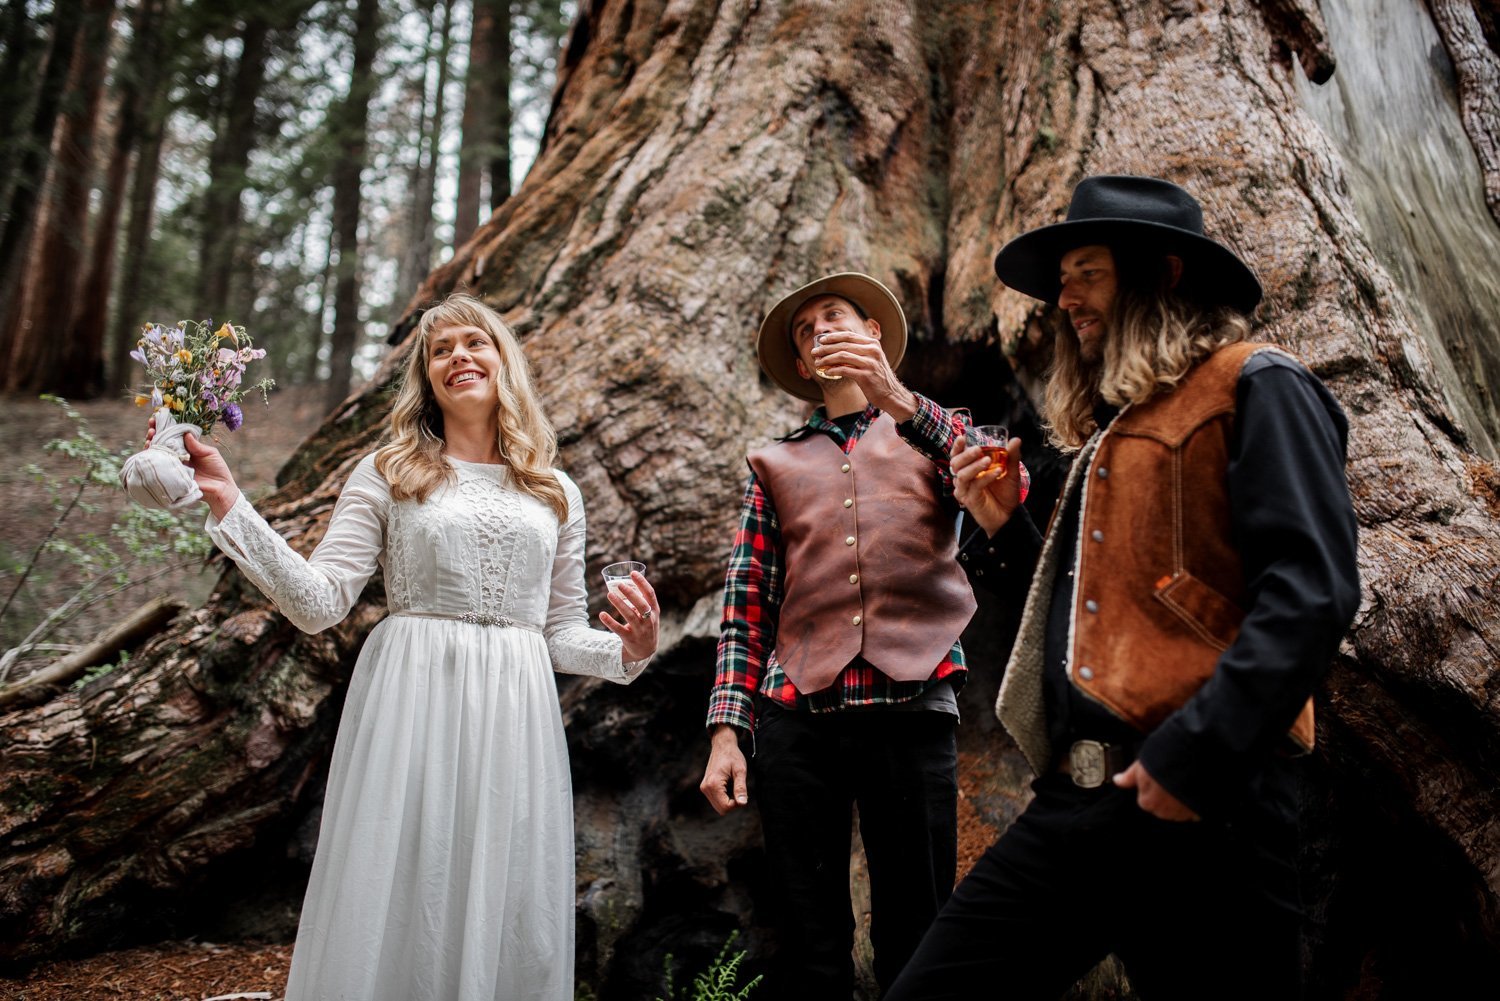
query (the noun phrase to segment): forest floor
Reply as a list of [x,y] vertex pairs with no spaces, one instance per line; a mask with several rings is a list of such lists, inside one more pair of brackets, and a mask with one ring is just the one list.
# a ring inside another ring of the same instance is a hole
[[[291,944],[168,942],[42,964],[20,980],[0,978],[0,1001],[79,1001],[98,998],[128,998],[155,1001],[199,1001],[210,998],[282,998],[290,962]],[[13,561],[28,559],[56,517],[44,491],[24,469],[33,462],[55,480],[78,473],[77,463],[43,450],[49,440],[71,437],[74,429],[57,404],[12,395],[0,401],[0,511],[5,512],[0,548],[7,570],[0,574],[0,603],[14,586]],[[324,416],[320,385],[276,390],[270,411],[248,406],[246,425],[229,440],[226,455],[240,482],[252,496],[270,491],[280,467]],[[80,582],[79,571],[55,557],[43,557],[0,631],[0,649],[16,641],[46,610],[56,607]],[[112,449],[136,442],[143,434],[146,414],[124,399],[107,399],[75,404],[93,433]],[[959,804],[959,872],[964,874],[997,834],[966,797]],[[128,501],[120,491],[91,490],[96,512],[69,516],[66,533],[106,532]],[[148,595],[126,592],[111,604],[91,607],[68,624],[66,640],[82,641]],[[215,582],[216,573],[190,574],[152,593],[171,593],[192,605],[202,601]],[[974,763],[966,758],[960,772],[973,776]]]
[[248,945],[175,942],[99,954],[85,959],[63,960],[43,964],[22,980],[0,980],[0,1001],[92,1001],[109,998],[126,998],[144,1001],[200,1001],[207,998],[282,999],[292,952],[291,945]]

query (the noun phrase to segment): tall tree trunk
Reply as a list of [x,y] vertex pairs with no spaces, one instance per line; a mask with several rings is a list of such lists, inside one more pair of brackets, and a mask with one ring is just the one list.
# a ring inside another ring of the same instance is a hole
[[27,0],[8,0],[0,17],[0,33],[3,37],[3,57],[0,61],[0,98],[8,112],[0,120],[0,210],[7,215],[16,178],[15,172],[28,137],[29,114],[33,111],[38,97],[36,72],[45,56],[45,50],[39,51],[41,35],[27,11]]
[[489,205],[492,214],[511,194],[513,111],[510,92],[513,73],[513,13],[511,0],[488,0],[493,6],[487,74],[493,102],[494,133],[491,140],[491,154],[487,166],[487,174],[490,182]]
[[[1042,459],[1026,389],[1038,383],[1055,314],[996,284],[990,259],[1006,238],[1061,217],[1078,178],[1106,170],[1169,175],[1201,196],[1209,229],[1257,266],[1268,292],[1258,329],[1303,356],[1341,399],[1352,421],[1349,475],[1360,521],[1365,603],[1319,696],[1323,829],[1333,878],[1316,904],[1325,925],[1312,957],[1318,995],[1458,996],[1495,979],[1500,905],[1500,717],[1494,702],[1500,641],[1500,476],[1472,450],[1435,374],[1434,351],[1371,242],[1348,192],[1349,163],[1299,103],[1296,61],[1326,79],[1332,56],[1312,0],[1022,0],[1016,3],[861,0],[813,6],[734,0],[590,0],[573,28],[542,153],[518,192],[413,297],[414,304],[464,284],[479,290],[519,332],[589,510],[593,565],[626,556],[646,561],[664,605],[662,654],[630,690],[565,677],[559,684],[575,774],[580,982],[605,1001],[655,995],[664,952],[692,961],[742,923],[757,956],[766,944],[756,901],[765,888],[754,817],[714,818],[695,790],[707,749],[701,727],[723,565],[744,479],[743,451],[796,425],[802,408],[758,375],[749,332],[781,293],[829,269],[865,269],[896,289],[913,331],[904,377],[916,389],[1023,425],[1028,454]],[[138,652],[124,669],[42,706],[0,718],[0,957],[20,960],[107,937],[113,915],[162,917],[284,849],[314,803],[354,650],[382,611],[383,588],[373,586],[347,622],[316,638],[299,635],[232,571],[206,605]],[[305,553],[322,535],[335,492],[374,441],[405,352],[394,352],[354,405],[337,412],[291,461],[260,510]],[[971,820],[998,829],[1024,800],[1024,769],[988,714],[1004,649],[1001,609],[974,631],[960,752]]]
[[500,54],[492,51],[499,20],[509,21],[508,11],[500,12],[510,0],[473,0],[468,68],[465,79],[465,93],[457,186],[453,243],[456,248],[467,242],[477,226],[484,172],[493,156],[497,132],[495,79],[497,75],[496,65]]
[[360,179],[366,160],[368,109],[376,84],[372,68],[377,53],[380,15],[378,0],[358,0],[353,34],[354,54],[349,93],[336,118],[333,133],[339,153],[333,171],[333,231],[338,245],[334,305],[334,323],[330,347],[330,376],[326,386],[325,402],[330,408],[339,405],[349,393],[353,357],[360,331],[359,309],[360,265],[358,231],[360,220]]
[[241,50],[210,156],[208,183],[201,216],[203,229],[199,259],[198,315],[225,317],[228,307],[242,215],[242,196],[249,183],[248,174],[249,158],[258,138],[255,106],[265,82],[271,25],[260,11],[252,9],[239,33]]
[[88,232],[89,196],[95,163],[95,133],[103,94],[115,0],[85,0],[73,70],[69,78],[51,178],[51,195],[32,243],[32,251],[19,288],[11,301],[3,322],[9,328],[12,350],[3,385],[8,389],[36,392],[74,393],[79,388],[85,396],[102,382],[102,333],[93,335],[75,352],[65,339],[78,305],[79,281],[87,248],[84,236]]
[[[109,326],[109,308],[118,238],[119,221],[124,202],[130,157],[143,130],[145,115],[153,103],[156,69],[162,59],[159,42],[160,24],[164,0],[141,0],[134,17],[131,48],[118,84],[120,112],[94,224],[90,259],[85,277],[80,286],[71,331],[64,339],[63,369],[74,375],[93,374],[93,380],[80,379],[71,390],[73,395],[85,398],[95,396],[105,389],[106,330]],[[118,382],[124,367],[112,368],[111,374]],[[117,346],[112,360],[118,362],[121,352]]]
[[311,350],[305,359],[301,370],[304,383],[311,384],[317,380],[322,349],[326,338],[325,327],[331,303],[335,277],[336,250],[337,232],[330,227],[324,255],[325,264],[319,278],[318,301],[315,323],[310,339]]
[[[430,40],[433,30],[439,30],[439,42],[435,56],[437,64],[433,107],[429,126],[425,107],[426,79],[422,81],[424,97],[423,114],[418,118],[423,127],[418,132],[417,155],[410,174],[411,210],[408,232],[407,252],[402,258],[398,281],[398,296],[408,296],[422,282],[432,265],[434,230],[433,215],[441,137],[446,121],[445,99],[451,48],[452,0],[443,0],[441,7],[441,29],[429,28],[426,64],[430,65],[435,57]],[[434,17],[438,16],[434,5]]]
[[15,346],[14,327],[8,321],[12,303],[24,280],[24,252],[32,241],[35,218],[51,163],[53,138],[72,65],[83,15],[83,5],[76,3],[62,3],[54,8],[51,39],[27,142],[23,146],[5,215],[0,222],[0,362],[9,370]]
[[[110,377],[118,384],[130,381],[130,351],[134,348],[139,327],[148,319],[140,314],[144,300],[143,269],[152,233],[161,160],[169,103],[161,85],[161,67],[156,58],[150,58],[140,66],[140,84],[143,113],[140,119],[140,135],[128,204],[128,219],[124,244],[121,252],[123,264],[111,338]],[[142,10],[149,4],[159,4],[159,11],[154,23],[156,35],[152,54],[158,52],[161,24],[173,11],[172,0],[143,0]]]

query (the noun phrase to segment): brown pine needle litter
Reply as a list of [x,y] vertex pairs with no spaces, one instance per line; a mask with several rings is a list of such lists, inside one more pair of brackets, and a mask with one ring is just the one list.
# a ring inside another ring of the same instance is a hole
[[253,945],[171,942],[96,955],[86,958],[45,963],[21,979],[0,979],[0,1001],[79,1001],[114,998],[153,1001],[282,1001],[292,952],[292,945]]

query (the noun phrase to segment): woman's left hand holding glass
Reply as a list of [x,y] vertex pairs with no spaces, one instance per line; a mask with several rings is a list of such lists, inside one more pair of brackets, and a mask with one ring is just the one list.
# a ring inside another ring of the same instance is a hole
[[622,639],[622,662],[631,663],[645,660],[655,653],[657,647],[660,609],[654,590],[643,574],[637,571],[631,573],[629,580],[607,589],[607,597],[620,617],[619,621],[607,612],[600,612],[599,617],[603,625]]

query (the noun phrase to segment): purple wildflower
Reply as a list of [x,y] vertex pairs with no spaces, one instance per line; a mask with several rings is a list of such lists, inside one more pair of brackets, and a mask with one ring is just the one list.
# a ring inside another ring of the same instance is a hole
[[243,414],[241,409],[236,403],[228,403],[224,408],[222,417],[225,427],[231,432],[235,431],[240,428],[243,422]]

